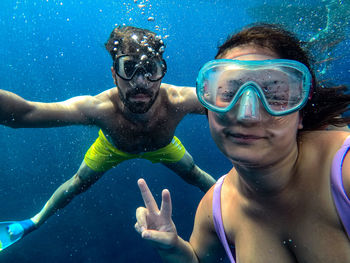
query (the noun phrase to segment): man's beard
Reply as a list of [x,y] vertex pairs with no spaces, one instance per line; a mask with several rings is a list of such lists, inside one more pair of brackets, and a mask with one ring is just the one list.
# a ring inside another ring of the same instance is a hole
[[[152,106],[157,98],[159,93],[159,88],[156,92],[152,97],[153,93],[143,88],[138,88],[126,93],[125,96],[119,90],[119,96],[125,107],[133,113],[140,114],[146,113]],[[146,102],[134,102],[130,101],[130,97],[131,97],[137,94],[144,94],[150,97],[150,101]]]

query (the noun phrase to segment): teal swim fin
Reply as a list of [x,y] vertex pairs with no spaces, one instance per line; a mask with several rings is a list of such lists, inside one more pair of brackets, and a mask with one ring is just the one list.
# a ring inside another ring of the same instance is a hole
[[9,231],[9,226],[13,224],[14,224],[18,223],[14,221],[10,221],[8,222],[0,222],[0,251],[1,251],[14,243],[21,239],[24,233],[23,230],[19,235],[15,236],[10,236]]
[[29,220],[18,221],[14,221],[0,222],[0,251],[1,251],[16,242],[21,239],[27,234],[36,229],[36,227],[32,220],[28,219]]

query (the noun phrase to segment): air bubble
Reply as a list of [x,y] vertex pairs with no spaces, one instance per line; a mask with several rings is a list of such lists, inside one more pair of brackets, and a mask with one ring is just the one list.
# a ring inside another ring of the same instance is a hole
[[138,36],[134,34],[130,37],[135,41],[138,41]]

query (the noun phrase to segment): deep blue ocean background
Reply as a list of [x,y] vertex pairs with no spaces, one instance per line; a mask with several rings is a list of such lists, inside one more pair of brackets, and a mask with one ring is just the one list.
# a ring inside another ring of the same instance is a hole
[[[114,86],[110,71],[112,61],[103,46],[114,26],[124,24],[147,28],[162,35],[166,44],[165,57],[169,68],[163,82],[179,85],[194,86],[197,73],[201,65],[215,56],[218,47],[229,34],[247,24],[260,21],[282,23],[289,29],[296,31],[304,41],[326,27],[327,15],[324,1],[301,1],[219,0],[202,1],[176,0],[135,0],[121,1],[103,0],[99,1],[87,0],[75,1],[59,0],[1,0],[0,5],[0,58],[0,88],[14,92],[29,100],[49,102],[60,101],[79,95],[94,95]],[[189,238],[192,228],[195,210],[203,194],[196,188],[188,185],[172,172],[160,165],[143,160],[130,160],[111,170],[87,192],[75,198],[73,202],[53,216],[39,229],[0,253],[0,263],[21,263],[48,262],[52,263],[119,262],[160,262],[160,258],[150,245],[141,239],[134,230],[135,209],[143,204],[136,182],[139,177],[145,178],[159,202],[162,188],[167,188],[171,191],[173,203],[173,218],[179,234],[185,239]],[[71,177],[77,171],[86,151],[96,138],[98,129],[94,127],[75,126],[58,128],[34,129],[14,129],[0,126],[0,221],[28,219],[38,212],[57,187]],[[175,132],[199,166],[217,178],[226,173],[232,166],[217,149],[211,138],[205,116],[186,116]],[[316,60],[320,61],[329,57],[334,58],[327,67],[327,72],[319,76],[327,81],[350,84],[349,24],[349,0],[336,1],[339,14],[333,34],[329,42],[333,43],[331,50],[320,47],[314,49]]]

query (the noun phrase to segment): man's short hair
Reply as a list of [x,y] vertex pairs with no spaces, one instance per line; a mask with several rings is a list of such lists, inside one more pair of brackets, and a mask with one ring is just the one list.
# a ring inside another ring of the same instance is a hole
[[130,26],[118,26],[112,31],[108,40],[105,44],[106,49],[110,54],[113,60],[114,60],[117,55],[122,54],[140,53],[141,52],[149,56],[161,56],[164,51],[165,46],[160,36],[153,32],[149,30]]

